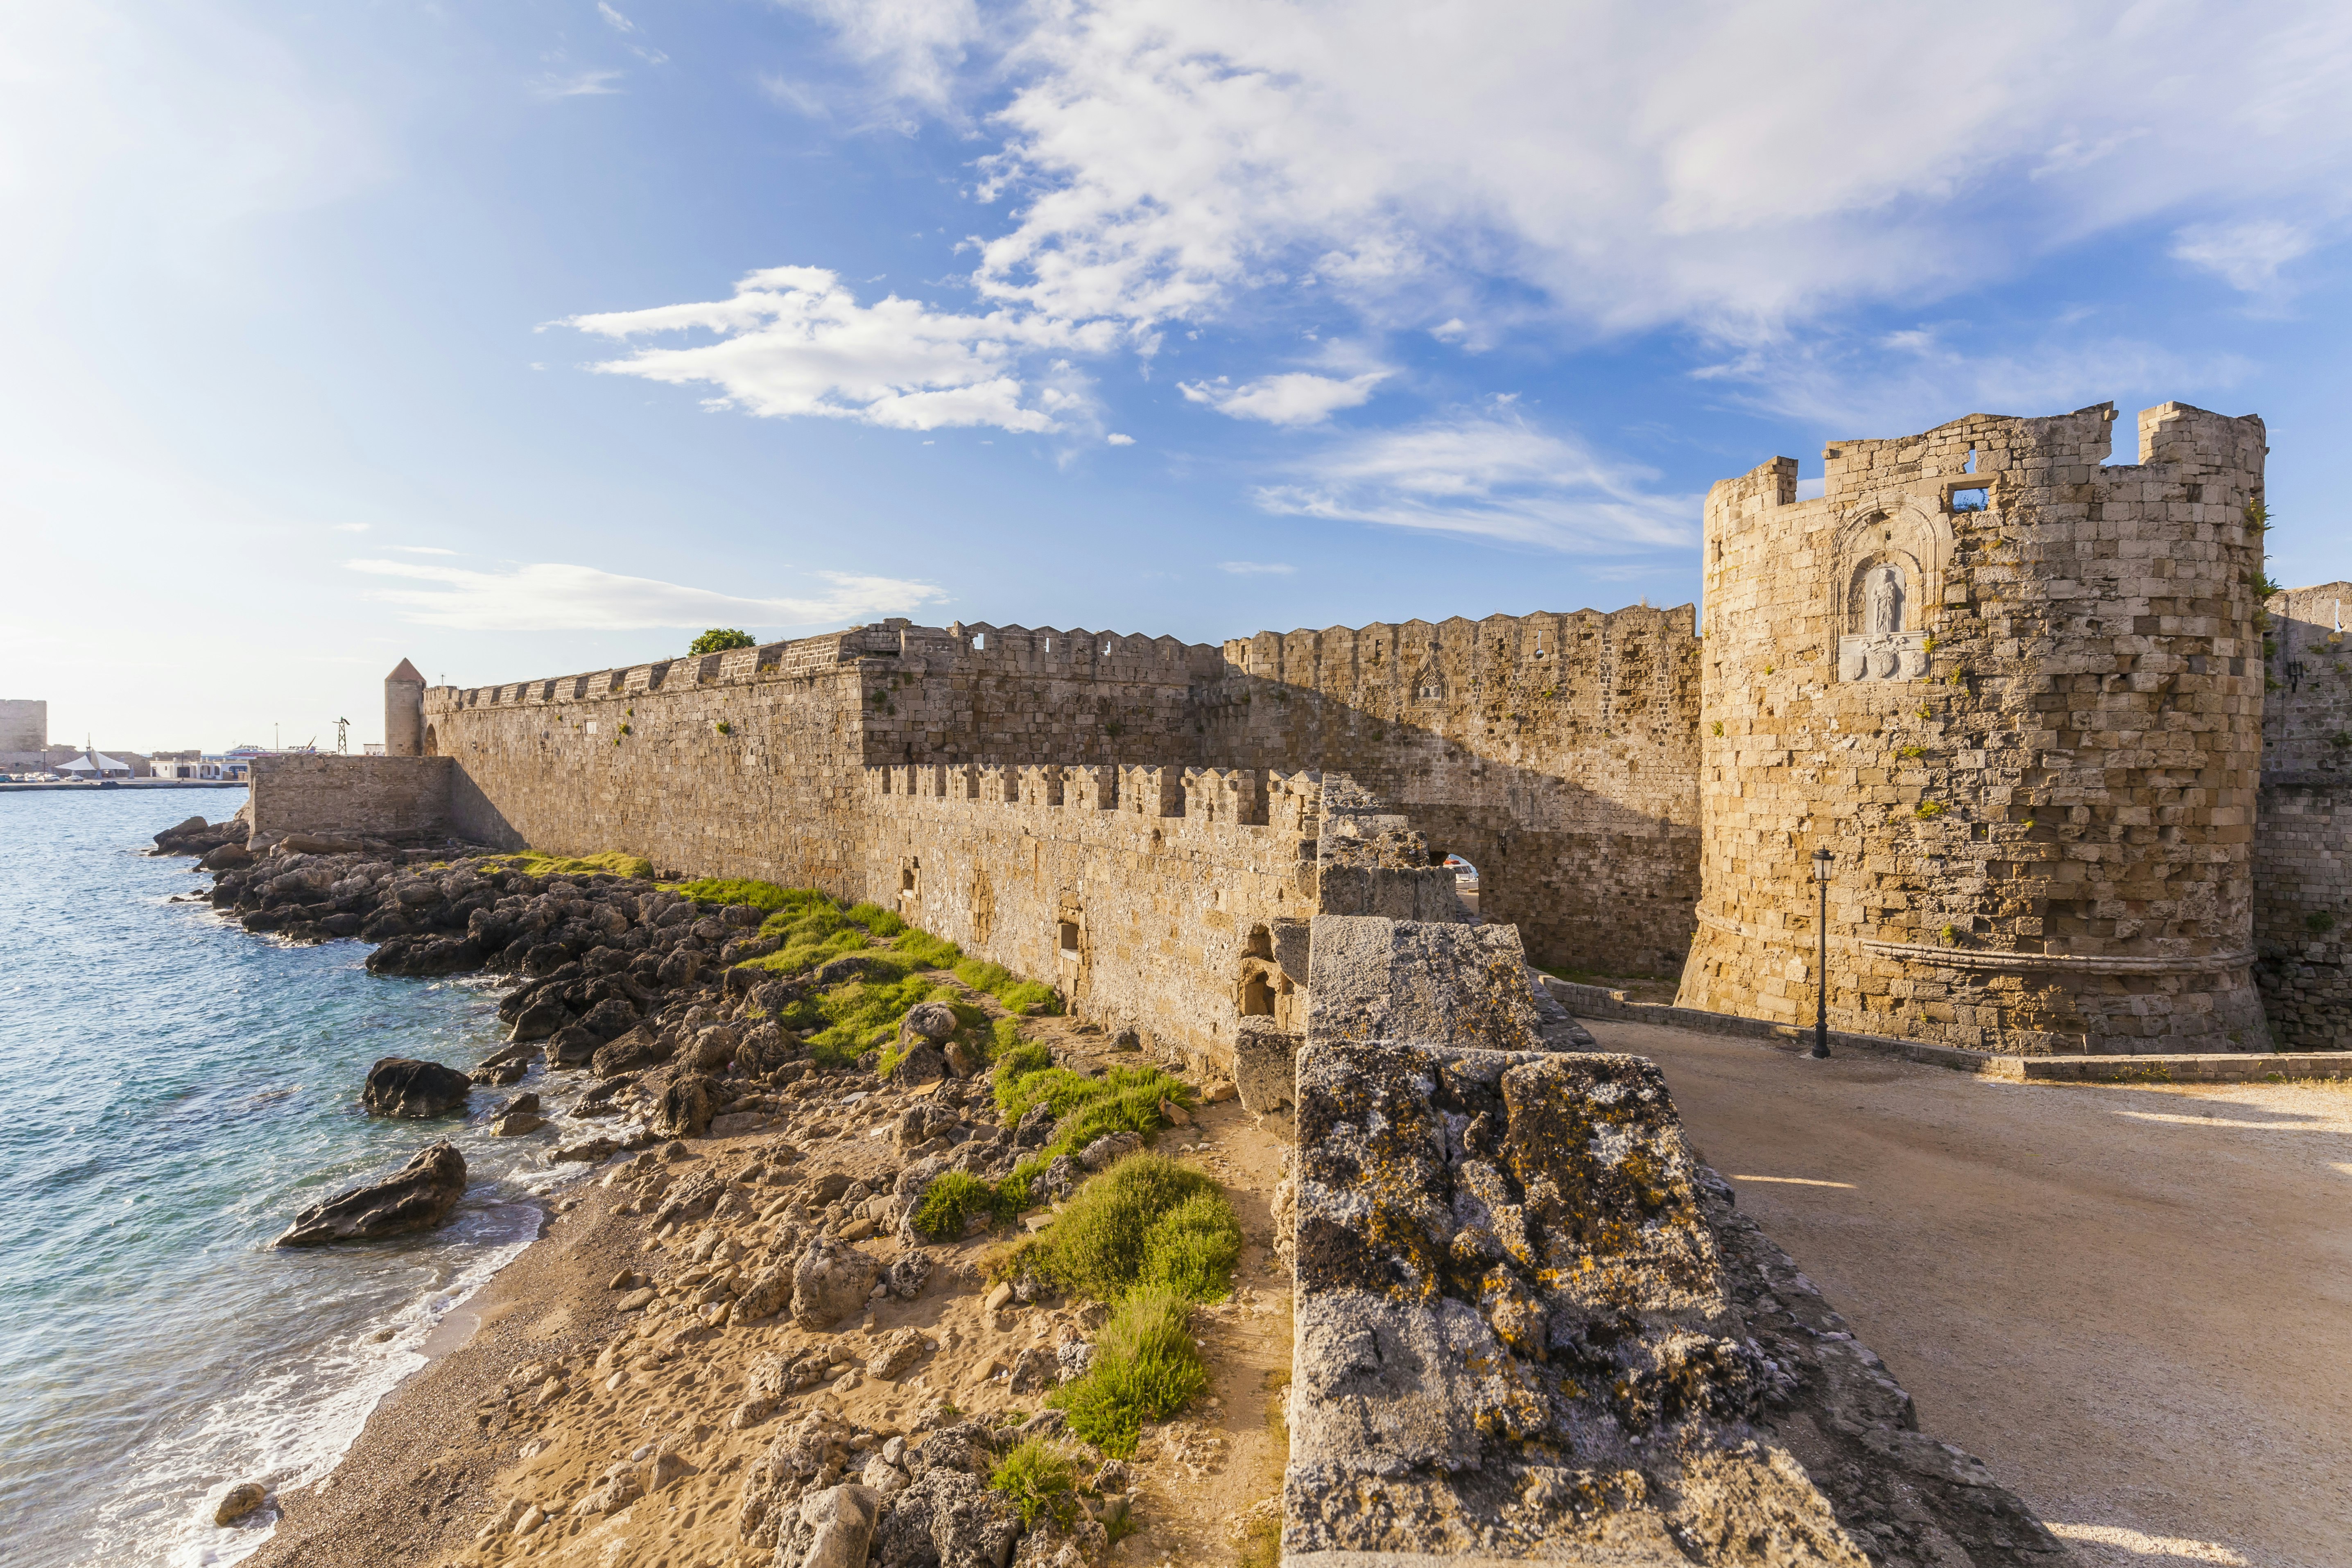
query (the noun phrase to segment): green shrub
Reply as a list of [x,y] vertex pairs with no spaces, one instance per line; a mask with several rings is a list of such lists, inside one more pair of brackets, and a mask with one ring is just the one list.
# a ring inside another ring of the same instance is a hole
[[1212,1300],[1224,1295],[1242,1244],[1238,1221],[1213,1180],[1202,1172],[1162,1156],[1139,1153],[1085,1183],[1049,1227],[1013,1250],[1006,1267],[1108,1302],[1137,1288],[1169,1290],[1184,1300]]
[[735,628],[710,628],[697,637],[689,646],[688,657],[692,657],[756,646],[753,638],[747,632]]
[[[1017,1021],[1011,1017],[1002,1017],[994,1020],[992,1026],[992,1048],[990,1053],[992,1063],[1024,1044]],[[1050,1066],[1050,1052],[1045,1063]]]
[[997,1193],[988,1183],[963,1171],[950,1170],[942,1173],[930,1183],[911,1220],[915,1228],[934,1240],[952,1241],[961,1237],[972,1215],[996,1215],[1000,1207]]
[[1032,1436],[1016,1445],[991,1471],[990,1487],[1006,1497],[1020,1514],[1024,1529],[1033,1528],[1047,1515],[1066,1530],[1075,1518],[1076,1507],[1075,1469],[1069,1460],[1042,1438]]
[[1114,1458],[1132,1456],[1143,1421],[1160,1421],[1181,1411],[1208,1388],[1209,1375],[1189,1331],[1187,1304],[1177,1292],[1160,1287],[1134,1289],[1121,1301],[1097,1338],[1089,1372],[1049,1395],[1047,1403],[1066,1411],[1069,1430]]

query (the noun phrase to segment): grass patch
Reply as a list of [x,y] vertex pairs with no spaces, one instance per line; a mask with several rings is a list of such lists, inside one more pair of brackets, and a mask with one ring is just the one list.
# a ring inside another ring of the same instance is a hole
[[627,879],[650,880],[655,870],[650,859],[619,851],[608,851],[584,857],[554,857],[532,849],[483,858],[483,864],[499,864],[532,877],[609,875]]
[[992,1468],[989,1485],[1007,1499],[1020,1514],[1024,1529],[1033,1529],[1047,1516],[1065,1530],[1074,1521],[1076,1507],[1075,1468],[1066,1458],[1042,1438],[1033,1436],[1017,1445]]
[[1206,1390],[1210,1377],[1189,1331],[1189,1308],[1183,1298],[1171,1289],[1147,1287],[1131,1291],[1120,1302],[1097,1341],[1090,1371],[1048,1396],[1047,1404],[1065,1410],[1070,1430],[1112,1457],[1125,1458],[1133,1455],[1143,1422],[1162,1420],[1181,1411]]
[[898,1026],[906,1013],[918,1004],[931,999],[952,1000],[953,994],[918,973],[894,980],[870,978],[836,986],[814,1002],[815,1008],[826,1026],[808,1037],[808,1044],[818,1059],[829,1065],[843,1065],[877,1047],[895,1047]]
[[887,939],[897,937],[909,929],[902,919],[896,913],[870,901],[861,901],[845,911],[844,917],[847,921],[866,927],[874,936]]
[[1211,1300],[1224,1296],[1242,1245],[1238,1220],[1215,1183],[1203,1173],[1162,1156],[1143,1153],[1125,1160],[1081,1187],[1050,1227],[1013,1249],[1006,1267],[1108,1302],[1137,1289],[1171,1290],[1184,1300]]
[[672,889],[701,904],[721,906],[742,904],[766,911],[783,908],[795,891],[764,880],[736,879],[700,879],[672,885]]

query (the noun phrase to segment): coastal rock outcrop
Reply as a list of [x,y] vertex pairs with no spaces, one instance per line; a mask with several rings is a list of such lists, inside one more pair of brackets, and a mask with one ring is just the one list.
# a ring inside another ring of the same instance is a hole
[[825,1237],[813,1241],[794,1267],[791,1312],[797,1325],[811,1331],[831,1330],[852,1312],[863,1308],[882,1272],[876,1258],[845,1243]]
[[426,1118],[446,1114],[464,1106],[474,1084],[467,1074],[437,1063],[412,1058],[380,1058],[370,1070],[362,1096],[362,1105],[370,1114],[403,1118]]
[[305,1247],[347,1241],[363,1241],[431,1228],[443,1221],[465,1192],[467,1162],[453,1144],[443,1139],[420,1151],[401,1170],[380,1181],[356,1187],[301,1212],[272,1245],[283,1248]]

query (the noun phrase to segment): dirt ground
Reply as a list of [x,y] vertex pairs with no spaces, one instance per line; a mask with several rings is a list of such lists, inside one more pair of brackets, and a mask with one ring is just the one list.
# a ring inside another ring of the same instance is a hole
[[1646,1054],[1661,1063],[1691,1137],[1769,1235],[1796,1258],[1917,1401],[1922,1426],[1976,1452],[2068,1542],[2084,1568],[2156,1568],[2202,1563],[2252,1568],[2346,1568],[2352,1556],[2352,1087],[2285,1084],[2155,1087],[2016,1085],[1860,1054],[1818,1062],[1765,1045],[1645,1025],[1586,1020],[1603,1049]]

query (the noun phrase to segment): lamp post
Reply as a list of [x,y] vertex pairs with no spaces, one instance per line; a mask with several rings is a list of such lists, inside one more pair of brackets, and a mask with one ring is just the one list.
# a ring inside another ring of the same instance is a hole
[[1817,986],[1817,1013],[1814,1042],[1810,1056],[1816,1060],[1830,1057],[1826,1020],[1827,969],[1826,926],[1826,899],[1833,857],[1826,847],[1817,847],[1811,858],[1813,874],[1819,893]]

